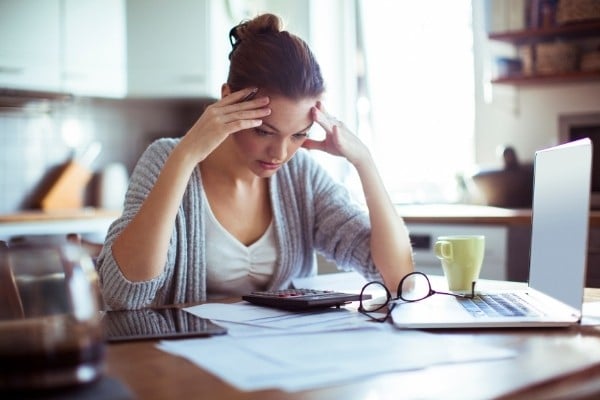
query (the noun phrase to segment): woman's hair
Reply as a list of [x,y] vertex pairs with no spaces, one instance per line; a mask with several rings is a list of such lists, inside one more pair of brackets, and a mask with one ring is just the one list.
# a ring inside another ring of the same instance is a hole
[[230,65],[227,82],[233,91],[249,87],[257,87],[262,90],[294,99],[320,96],[324,91],[324,84],[319,65],[307,44],[300,38],[282,29],[282,22],[278,16],[271,14],[262,14],[251,20],[245,21],[232,28],[229,35],[233,50],[229,53]]

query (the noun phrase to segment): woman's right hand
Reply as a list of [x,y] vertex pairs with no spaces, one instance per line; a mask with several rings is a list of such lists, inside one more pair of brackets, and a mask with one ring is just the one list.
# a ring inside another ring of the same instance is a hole
[[249,100],[244,99],[256,95],[257,88],[247,88],[227,95],[220,100],[208,106],[201,116],[185,135],[181,142],[182,146],[194,159],[194,163],[200,163],[231,134],[239,131],[256,127],[262,125],[262,118],[267,116],[272,112],[268,106],[270,99],[265,96]]

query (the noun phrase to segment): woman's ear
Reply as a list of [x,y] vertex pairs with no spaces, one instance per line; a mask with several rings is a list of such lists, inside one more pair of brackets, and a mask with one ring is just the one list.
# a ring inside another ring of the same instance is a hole
[[221,98],[225,98],[227,96],[231,94],[231,89],[227,83],[224,83],[221,88]]

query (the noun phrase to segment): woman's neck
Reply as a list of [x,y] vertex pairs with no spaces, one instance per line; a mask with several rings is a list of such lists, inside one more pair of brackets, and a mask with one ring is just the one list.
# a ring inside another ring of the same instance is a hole
[[245,187],[259,185],[264,179],[257,176],[248,168],[240,162],[235,150],[233,141],[229,137],[204,160],[200,164],[200,168],[203,180],[205,184],[209,182],[213,183],[217,182],[221,185],[237,187]]

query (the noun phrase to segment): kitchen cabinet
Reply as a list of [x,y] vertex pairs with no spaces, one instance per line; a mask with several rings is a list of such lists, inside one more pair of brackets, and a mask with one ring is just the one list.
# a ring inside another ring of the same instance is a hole
[[126,25],[125,2],[121,0],[63,0],[62,27],[63,31],[62,50],[64,61],[61,77],[62,90],[74,94],[88,96],[113,97],[124,97],[127,91],[126,72]]
[[60,0],[1,0],[0,5],[0,87],[47,91],[57,91],[60,87]]
[[[566,43],[578,43],[585,41],[600,39],[600,21],[590,22],[567,25],[544,28],[528,29],[490,33],[488,36],[489,40],[504,42],[517,46],[536,45],[542,43],[556,42],[559,41]],[[567,82],[579,82],[600,81],[600,70],[590,71],[585,71],[577,70],[577,71],[549,74],[535,74],[527,75],[522,73],[500,76],[491,81],[492,83],[516,85],[535,84],[547,84]]]
[[590,227],[588,242],[588,252],[587,267],[586,286],[589,287],[600,287],[600,228],[596,227]]
[[480,275],[481,279],[509,280],[507,261],[508,249],[508,227],[499,225],[441,224],[437,223],[427,224],[418,224],[408,223],[407,226],[413,246],[413,254],[416,270],[433,275],[443,275],[441,263],[434,253],[434,245],[437,237],[447,235],[484,235],[486,243],[484,261]]
[[0,8],[0,87],[41,91],[61,91],[83,96],[102,97],[203,97],[220,95],[220,84],[226,81],[229,48],[228,33],[233,24],[228,15],[225,1],[207,0],[179,0],[175,3],[162,0],[34,0],[1,0]]
[[122,97],[125,92],[125,47],[124,0],[107,0],[100,2],[93,0],[1,0],[0,8],[0,87],[41,91],[68,92],[73,94],[112,97]]
[[134,97],[188,97],[217,96],[220,92],[220,85],[226,81],[228,61],[227,55],[230,47],[227,35],[232,24],[226,15],[224,2],[205,0],[179,0],[175,3],[161,0],[127,0],[128,95]]

